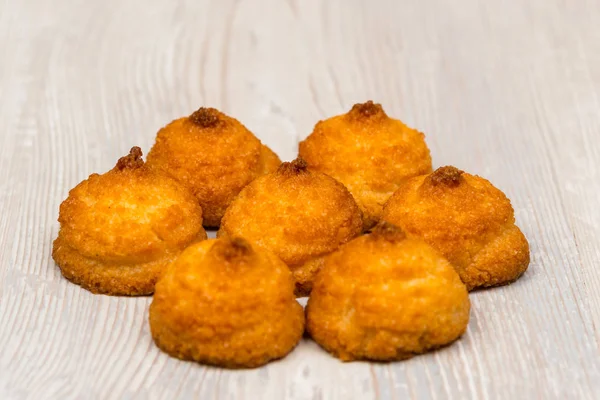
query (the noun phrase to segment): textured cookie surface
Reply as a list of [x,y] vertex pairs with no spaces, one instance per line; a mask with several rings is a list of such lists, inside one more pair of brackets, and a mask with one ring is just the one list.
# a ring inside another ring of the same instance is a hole
[[113,170],[101,175],[94,174],[71,190],[67,199],[61,204],[59,214],[60,230],[53,249],[53,256],[65,277],[93,292],[120,295],[151,294],[160,274],[168,263],[190,244],[206,238],[206,233],[202,226],[202,211],[193,195],[184,187],[170,178],[148,168],[143,162],[139,148],[133,148],[128,156],[121,158]]
[[241,189],[258,176],[274,171],[279,166],[280,161],[276,154],[263,144],[240,122],[212,108],[201,108],[189,116],[173,121],[158,132],[155,143],[148,155],[148,165],[161,170],[180,182],[188,186],[198,199],[203,210],[205,226],[218,227],[224,211]]
[[438,250],[451,262],[469,289],[507,284],[515,280],[527,269],[530,259],[528,242],[515,223],[514,212],[509,199],[498,189],[485,179],[465,173],[452,166],[438,168],[431,175],[412,178],[391,197],[384,209],[383,219],[399,226],[411,237],[421,238]]
[[400,229],[387,223],[376,227],[373,233],[354,239],[326,258],[324,267],[317,276],[307,307],[307,330],[317,343],[337,357],[346,361],[364,359],[385,361],[404,359],[450,343],[455,340],[465,332],[469,318],[470,304],[466,288],[448,261],[432,248],[420,240],[408,239]]
[[259,178],[244,188],[226,211],[218,236],[239,236],[270,250],[280,257],[291,269],[296,280],[297,295],[307,295],[311,288],[313,276],[322,264],[321,257],[336,249],[342,244],[360,234],[362,229],[361,213],[354,199],[344,186],[332,178],[319,172],[308,170],[303,160],[299,159],[289,163],[283,163],[276,172]]
[[157,285],[153,301],[150,307],[150,324],[152,335],[158,347],[175,357],[213,365],[235,368],[257,367],[271,360],[283,357],[293,349],[302,336],[304,329],[304,316],[302,306],[295,301],[293,280],[287,266],[272,253],[252,246],[241,238],[226,238],[201,242],[188,248],[171,266]]
[[388,117],[380,105],[370,101],[363,104],[356,104],[348,113],[330,118],[316,124],[314,130],[299,146],[299,155],[306,160],[310,168],[326,173],[344,184],[350,191],[362,210],[364,217],[365,229],[370,229],[379,221],[383,205],[405,179],[431,172],[431,157],[422,133],[408,127],[400,121]]

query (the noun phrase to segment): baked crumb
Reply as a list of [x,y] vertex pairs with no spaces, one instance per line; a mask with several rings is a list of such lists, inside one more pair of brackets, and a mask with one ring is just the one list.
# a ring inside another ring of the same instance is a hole
[[376,117],[382,118],[387,116],[381,105],[382,104],[374,103],[371,99],[365,103],[359,103],[354,105],[348,114],[352,119],[361,120],[370,119]]
[[190,115],[189,118],[192,122],[200,127],[204,128],[208,128],[213,127],[219,124],[221,120],[219,111],[213,108],[209,108],[201,107]]
[[116,164],[116,168],[121,171],[125,169],[134,169],[142,167],[144,164],[142,157],[142,151],[140,147],[135,146],[131,148],[130,153],[126,156],[120,158]]
[[[229,240],[225,239],[223,243],[219,243],[218,249],[224,258],[228,261],[230,261],[248,256],[254,252],[250,244],[244,239],[240,237],[234,237]],[[214,247],[217,249],[217,246]]]
[[399,227],[391,223],[384,221],[382,221],[374,228],[371,234],[372,238],[383,238],[390,242],[397,242],[406,239],[406,235],[404,231]]
[[453,166],[447,166],[443,167],[440,167],[429,176],[429,180],[432,185],[436,186],[440,185],[444,185],[448,187],[455,187],[459,185],[462,180],[462,175],[464,172],[460,170]]
[[291,162],[285,162],[280,165],[277,171],[280,174],[294,176],[308,171],[308,166],[306,162],[303,158],[299,157]]

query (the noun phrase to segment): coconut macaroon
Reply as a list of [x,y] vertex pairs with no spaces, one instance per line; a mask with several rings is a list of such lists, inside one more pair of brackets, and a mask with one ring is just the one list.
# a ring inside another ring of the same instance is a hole
[[280,257],[290,268],[296,282],[296,295],[305,296],[310,292],[314,275],[320,268],[323,262],[322,257],[361,233],[362,227],[361,212],[349,191],[340,183],[325,174],[307,169],[306,163],[301,158],[291,162],[283,163],[274,173],[258,178],[241,191],[225,213],[218,236],[239,236],[270,250]]
[[295,299],[293,279],[287,266],[273,254],[260,248],[254,248],[244,239],[234,237],[205,241],[187,248],[167,271],[156,286],[156,290],[149,312],[149,321],[152,335],[157,346],[172,356],[182,359],[231,368],[246,368],[257,367],[275,359],[282,358],[292,350],[302,337],[304,329],[304,315],[302,307]]
[[430,153],[422,133],[408,127],[400,121],[387,116],[381,105],[369,101],[363,104],[357,104],[346,114],[336,116],[317,123],[313,131],[299,146],[299,155],[305,159],[310,168],[326,173],[341,182],[349,189],[363,212],[365,229],[370,229],[379,221],[383,205],[407,178],[431,172],[432,167]]
[[463,281],[469,289],[507,284],[519,278],[527,268],[530,260],[529,245],[523,234],[515,224],[514,211],[508,198],[488,181],[480,177],[471,175],[451,166],[447,166],[438,169],[430,175],[413,178],[404,184],[390,199],[386,205],[383,214],[383,219],[399,226],[411,237],[421,238],[438,250],[452,263]]
[[345,361],[358,360],[390,361],[404,359],[451,343],[465,332],[469,320],[470,304],[466,287],[448,261],[423,241],[416,239],[408,239],[398,227],[383,222],[370,234],[354,239],[326,258],[323,268],[317,276],[307,306],[307,331],[316,342],[335,356]]
[[195,198],[187,189],[172,179],[149,168],[143,162],[140,147],[133,147],[128,156],[121,158],[113,169],[101,175],[93,174],[70,191],[67,199],[61,204],[59,214],[60,229],[53,247],[53,257],[66,278],[92,292],[114,295],[143,295],[152,293],[156,282],[167,265],[181,253],[188,245],[206,238],[206,233],[202,225],[202,210]]
[[258,176],[274,171],[281,163],[277,155],[264,145],[241,123],[213,108],[202,107],[190,115],[173,121],[158,132],[155,143],[148,155],[147,162],[149,166],[160,169],[183,184],[187,185],[198,199],[204,214],[204,226],[217,228],[226,208],[243,187]]

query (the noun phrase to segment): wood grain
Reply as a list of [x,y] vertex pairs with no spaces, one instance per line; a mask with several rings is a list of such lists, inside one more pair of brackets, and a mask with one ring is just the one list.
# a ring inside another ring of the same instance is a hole
[[[595,0],[417,1],[301,0],[154,1],[4,0],[0,6],[0,399],[159,398],[240,399],[464,399],[600,398],[600,166],[600,3]],[[347,111],[353,103],[368,99],[383,103],[388,113],[425,132],[436,165],[452,164],[490,179],[512,199],[518,222],[531,242],[532,264],[526,275],[512,286],[472,293],[472,318],[467,335],[452,347],[404,362],[388,364],[339,363],[307,339],[286,359],[252,371],[228,371],[174,360],[159,352],[150,339],[146,317],[149,298],[117,298],[93,295],[62,279],[50,256],[59,205],[70,188],[93,172],[105,171],[134,144],[148,151],[158,127],[203,105],[218,107],[238,118],[285,159],[295,158],[297,142],[308,134],[317,120]]]

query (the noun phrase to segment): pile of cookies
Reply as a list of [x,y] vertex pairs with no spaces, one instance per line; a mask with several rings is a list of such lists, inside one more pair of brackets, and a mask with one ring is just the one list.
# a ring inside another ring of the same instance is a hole
[[[114,295],[154,295],[149,312],[151,332],[157,346],[174,357],[232,368],[256,367],[287,355],[306,332],[322,347],[342,360],[400,360],[449,344],[466,332],[470,309],[468,290],[507,284],[521,276],[529,264],[529,242],[515,224],[514,212],[508,198],[488,181],[448,165],[433,171],[430,154],[423,134],[388,116],[380,105],[371,101],[353,106],[350,112],[318,122],[312,133],[300,145],[298,159],[284,163],[238,121],[214,109],[202,108],[161,128],[145,163],[137,146],[111,170],[101,175],[93,174],[70,191],[59,212],[60,229],[53,248],[53,257],[67,279],[94,293]],[[207,239],[205,228],[218,228],[217,239]],[[306,311],[295,299],[309,295]]]

